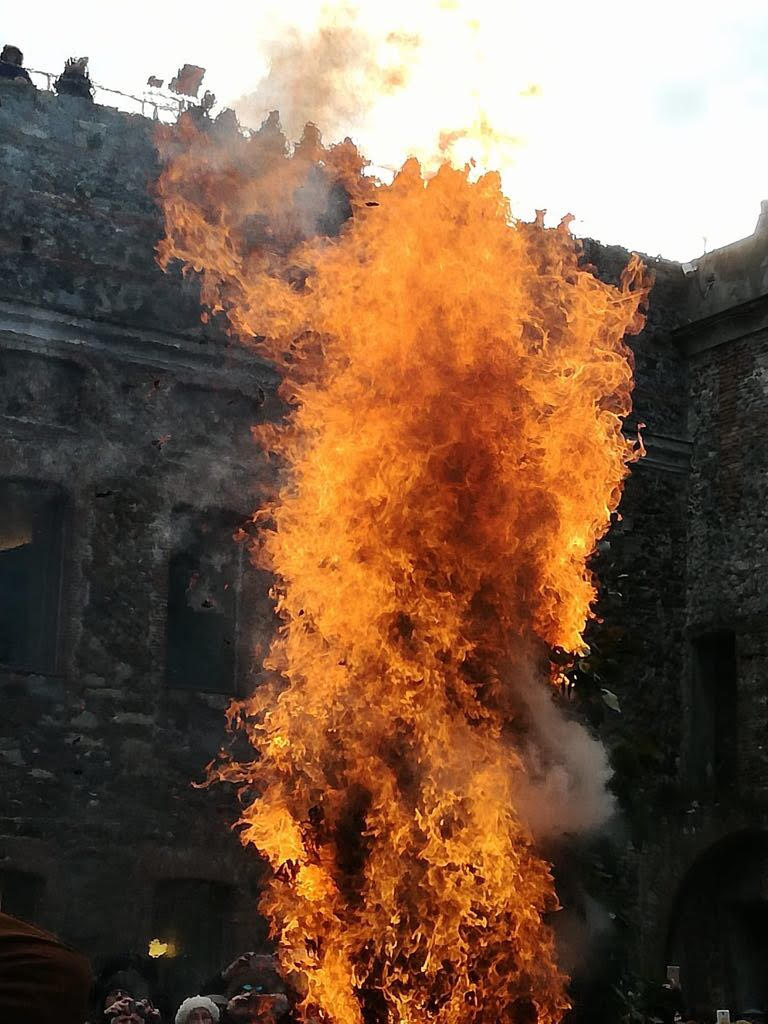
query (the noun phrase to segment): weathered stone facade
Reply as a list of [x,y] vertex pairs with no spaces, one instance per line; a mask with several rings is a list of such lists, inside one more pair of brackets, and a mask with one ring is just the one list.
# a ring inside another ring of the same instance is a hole
[[[1,668],[0,765],[0,890],[4,908],[27,912],[91,955],[145,950],[182,903],[188,932],[211,899],[221,901],[223,924],[211,917],[211,934],[192,951],[182,948],[173,966],[187,992],[226,958],[260,942],[264,926],[255,912],[259,868],[228,828],[236,813],[224,789],[194,790],[225,737],[223,712],[232,694],[246,690],[252,681],[252,635],[271,628],[266,582],[242,570],[242,553],[232,541],[233,528],[257,505],[261,471],[249,427],[275,412],[275,374],[201,322],[194,283],[159,271],[152,252],[163,228],[149,189],[156,171],[151,122],[90,105],[82,100],[26,91],[11,83],[0,91],[0,431],[0,475],[5,533],[36,503],[57,505],[27,548],[35,551],[57,533],[58,549],[31,567],[48,602],[46,636],[12,643]],[[201,607],[179,628],[226,636],[222,674],[186,686],[183,674],[171,680],[169,590],[176,583],[174,556],[188,552],[208,602],[227,601],[227,614]],[[40,595],[15,592],[6,598],[4,627],[22,630],[21,606],[38,615]],[[26,557],[10,535],[0,553],[7,582],[10,559]]]
[[[252,638],[272,629],[266,580],[243,568],[230,534],[256,504],[266,469],[250,439],[250,424],[277,414],[274,373],[200,320],[195,280],[159,271],[152,254],[163,227],[151,191],[157,170],[151,122],[84,102],[0,83],[0,498],[12,512],[1,526],[0,565],[9,580],[33,579],[0,604],[12,634],[0,656],[0,897],[5,907],[29,914],[92,954],[146,949],[150,938],[172,938],[174,914],[181,920],[174,970],[178,987],[264,937],[255,907],[259,868],[227,828],[235,813],[226,791],[193,789],[224,738],[223,711],[231,694],[246,690],[256,677]],[[687,266],[651,260],[656,278],[646,330],[631,342],[636,358],[636,411],[628,430],[643,422],[648,455],[632,470],[618,520],[598,553],[603,622],[593,627],[600,681],[621,699],[620,717],[584,688],[584,711],[610,747],[624,816],[614,883],[630,966],[639,975],[662,978],[665,963],[681,961],[691,1000],[707,1007],[768,1000],[739,952],[768,903],[768,692],[762,684],[768,661],[768,594],[763,577],[768,461],[761,435],[768,417],[768,238],[760,224],[753,237]],[[175,636],[193,634],[220,651],[209,666],[180,656]],[[585,253],[603,275],[616,276],[627,252],[587,242]],[[744,865],[713,899],[724,856]],[[183,947],[203,918],[213,922],[194,955]],[[724,917],[732,922],[727,942],[721,935]]]
[[[662,980],[666,964],[679,964],[690,1009],[706,1020],[716,1006],[740,1013],[768,1008],[762,956],[766,918],[767,732],[766,631],[767,592],[763,576],[768,478],[761,433],[768,413],[768,391],[764,382],[768,333],[768,237],[762,215],[753,236],[684,266],[660,265],[646,330],[631,342],[636,354],[636,416],[645,426],[649,456],[634,468],[621,505],[622,520],[613,527],[596,566],[603,585],[599,611],[606,621],[592,630],[598,648],[608,653],[604,679],[620,695],[622,717],[606,712],[596,724],[610,748],[629,831],[625,857],[615,868],[633,878],[634,904],[625,921],[630,962],[637,975]],[[609,249],[593,256],[599,268],[611,265]]]
[[768,483],[761,433],[768,414],[768,391],[764,382],[768,336],[768,239],[761,219],[753,237],[701,258],[690,275],[685,318],[669,339],[684,356],[687,364],[686,414],[691,453],[685,508],[685,583],[680,650],[682,670],[677,685],[679,737],[673,806],[649,836],[641,857],[645,965],[658,967],[662,949],[670,963],[681,961],[696,1003],[708,1010],[715,1004],[743,1011],[768,1007],[760,955],[766,908],[765,828],[768,791],[766,657],[766,617],[768,598],[764,577]]

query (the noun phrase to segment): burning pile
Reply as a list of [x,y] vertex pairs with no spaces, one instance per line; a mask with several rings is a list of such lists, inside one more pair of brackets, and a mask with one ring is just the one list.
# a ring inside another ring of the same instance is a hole
[[371,180],[351,142],[325,149],[311,126],[291,156],[273,118],[253,138],[223,145],[188,121],[160,139],[166,165],[160,186],[168,234],[160,246],[161,263],[177,258],[201,273],[205,306],[226,315],[239,339],[280,366],[289,414],[284,424],[256,430],[257,441],[285,467],[278,494],[255,518],[264,525],[256,558],[273,570],[280,626],[266,664],[272,679],[230,713],[257,752],[251,764],[225,764],[220,773],[248,791],[241,837],[267,857],[273,871],[261,905],[279,942],[281,962],[303,991],[302,1016],[349,1024],[362,1022],[465,1024],[559,1020],[568,1002],[544,914],[557,907],[549,866],[535,852],[529,827],[516,810],[527,772],[519,738],[530,725],[526,691],[546,686],[551,650],[578,651],[595,586],[584,564],[607,525],[634,450],[620,429],[630,406],[631,360],[622,335],[637,328],[648,282],[633,258],[618,288],[600,282],[583,266],[566,222],[556,229],[513,222],[495,173],[476,180],[447,165],[426,181],[417,162],[408,161],[389,186]]

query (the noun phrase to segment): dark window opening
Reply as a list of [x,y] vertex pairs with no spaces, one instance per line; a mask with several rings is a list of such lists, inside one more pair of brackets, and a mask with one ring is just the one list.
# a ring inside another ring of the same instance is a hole
[[699,637],[693,644],[693,669],[690,708],[689,752],[689,780],[696,786],[717,786],[732,783],[736,776],[737,734],[737,662],[735,634],[731,631],[718,631]]
[[165,981],[174,998],[183,998],[184,993],[195,992],[201,980],[214,974],[222,968],[226,949],[226,933],[230,924],[234,891],[230,886],[221,883],[197,879],[172,879],[158,882],[155,887],[152,925],[153,937],[169,945],[168,955],[163,958],[162,965],[168,972]]
[[45,883],[42,877],[32,873],[11,869],[1,869],[0,874],[0,911],[11,916],[33,923],[37,922],[41,906]]
[[242,549],[232,538],[241,518],[219,513],[206,516],[204,521],[189,526],[186,546],[172,555],[169,566],[167,622],[167,683],[172,687],[223,693],[234,693],[237,664],[236,644]]
[[65,502],[64,496],[58,488],[33,482],[7,480],[0,482],[0,664],[24,670],[43,672],[55,672],[62,571],[62,544]]
[[736,902],[730,908],[728,931],[731,937],[731,958],[733,967],[732,978],[735,989],[738,994],[738,1009],[745,1011],[751,1008],[768,1008],[768,980],[764,967],[768,953],[768,903],[760,899],[749,902]]
[[768,876],[768,833],[744,831],[730,835],[704,852],[694,863],[684,877],[669,916],[668,941],[659,960],[659,971],[664,963],[680,965],[680,981],[689,1015],[697,1020],[714,1020],[716,1008],[730,1007],[732,1020],[743,1019],[751,1011],[768,1012],[768,975],[764,969],[768,952],[768,902],[766,898],[766,880]]

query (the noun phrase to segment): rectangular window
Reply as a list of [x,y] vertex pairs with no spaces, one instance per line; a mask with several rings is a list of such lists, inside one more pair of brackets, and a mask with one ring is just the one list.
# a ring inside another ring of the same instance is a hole
[[37,672],[52,672],[56,670],[56,662],[61,590],[65,498],[60,489],[45,484],[19,480],[0,481],[0,665]]
[[737,658],[735,633],[723,630],[706,634],[694,640],[688,745],[689,778],[694,785],[704,787],[726,785],[735,781],[737,758]]
[[225,940],[230,923],[234,890],[229,886],[221,883],[197,879],[169,879],[158,882],[155,886],[151,937],[169,945],[169,955],[162,962],[168,972],[165,983],[177,1001],[186,993],[195,992],[202,979],[212,975],[224,966]]
[[209,513],[190,526],[186,545],[172,554],[169,564],[167,620],[167,682],[171,687],[223,693],[234,693],[237,667],[236,646],[239,595],[243,548],[233,540],[233,534],[242,517],[220,513]]
[[768,903],[760,899],[750,902],[735,901],[729,908],[728,925],[725,931],[727,937],[732,968],[732,983],[738,993],[739,1007],[768,1006],[768,980],[764,967],[768,953]]

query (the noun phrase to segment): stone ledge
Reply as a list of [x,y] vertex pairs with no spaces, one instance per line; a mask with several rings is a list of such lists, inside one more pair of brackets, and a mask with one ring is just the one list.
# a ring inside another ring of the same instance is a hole
[[768,293],[757,298],[681,327],[674,331],[670,338],[684,348],[686,355],[690,358],[717,347],[743,339],[768,329]]
[[[633,464],[633,470],[638,467],[648,466],[678,474],[685,475],[689,474],[692,448],[692,442],[688,439],[647,431],[643,431],[641,435],[646,452],[645,456],[638,462]],[[630,438],[634,439],[635,434],[627,434]]]
[[248,389],[256,385],[271,389],[277,386],[279,376],[269,363],[235,344],[224,349],[182,336],[121,327],[19,303],[0,301],[0,346],[46,353],[60,357],[76,351],[107,356],[120,361],[144,365],[177,373],[180,369],[204,374],[211,384],[232,384],[236,382]]

